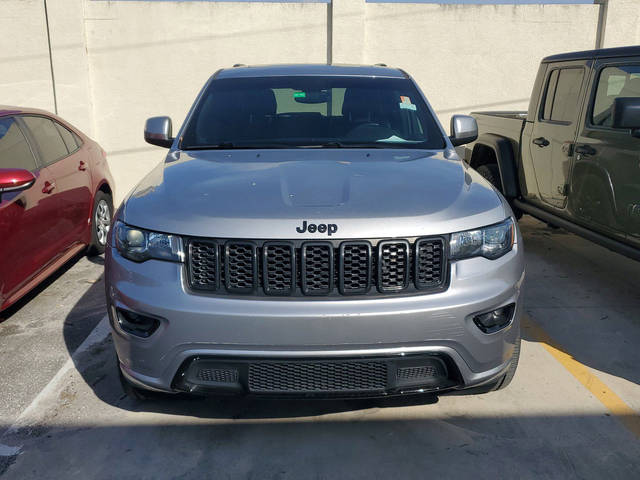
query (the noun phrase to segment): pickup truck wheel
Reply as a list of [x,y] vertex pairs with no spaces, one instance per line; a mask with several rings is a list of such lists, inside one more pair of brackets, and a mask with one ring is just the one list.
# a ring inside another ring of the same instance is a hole
[[519,334],[514,347],[514,350],[510,366],[508,370],[501,379],[499,379],[491,391],[501,390],[507,387],[511,382],[515,375],[517,368],[519,360],[521,343],[521,338]]
[[91,221],[91,243],[88,249],[88,255],[99,255],[104,253],[113,213],[113,201],[110,195],[99,190],[95,195]]
[[[497,189],[502,193],[502,187],[500,179],[499,167],[495,164],[485,164],[477,167],[477,172],[487,180]],[[520,219],[524,213],[522,211],[510,203],[513,212],[516,219]]]
[[498,166],[494,164],[486,164],[478,167],[477,172],[487,180],[495,187],[499,190],[502,189],[500,181],[500,176]]

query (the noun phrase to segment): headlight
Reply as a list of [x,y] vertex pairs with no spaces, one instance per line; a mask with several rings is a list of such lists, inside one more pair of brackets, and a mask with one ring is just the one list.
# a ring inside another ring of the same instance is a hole
[[184,259],[183,243],[181,238],[177,236],[153,232],[133,227],[128,226],[117,220],[114,230],[115,246],[122,256],[136,262],[142,262],[149,259],[157,259],[178,262],[182,262]]
[[452,260],[481,256],[490,259],[495,259],[501,257],[512,249],[514,242],[514,225],[512,220],[509,218],[501,223],[473,230],[451,234],[450,241],[450,256]]

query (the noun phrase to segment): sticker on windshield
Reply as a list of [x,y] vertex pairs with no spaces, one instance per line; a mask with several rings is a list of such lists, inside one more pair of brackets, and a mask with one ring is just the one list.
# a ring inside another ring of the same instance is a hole
[[306,92],[303,91],[293,92],[293,98],[305,98],[306,96]]
[[411,101],[410,97],[404,96],[400,96],[401,103],[400,101],[399,106],[401,109],[405,109],[415,111],[417,107],[416,106],[415,104],[411,103]]

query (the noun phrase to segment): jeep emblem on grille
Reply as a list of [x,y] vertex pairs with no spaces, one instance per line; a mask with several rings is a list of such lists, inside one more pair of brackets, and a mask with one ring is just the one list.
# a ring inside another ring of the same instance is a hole
[[319,224],[307,223],[307,221],[303,221],[302,226],[296,228],[297,233],[304,233],[308,231],[310,233],[326,233],[330,236],[338,231],[338,226],[335,224]]

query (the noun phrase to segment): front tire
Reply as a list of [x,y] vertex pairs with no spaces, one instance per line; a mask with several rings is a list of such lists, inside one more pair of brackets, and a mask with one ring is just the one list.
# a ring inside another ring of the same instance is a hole
[[111,221],[113,214],[113,201],[110,195],[102,191],[98,191],[95,196],[94,201],[91,226],[91,242],[87,253],[92,256],[104,253],[108,236],[110,229]]

